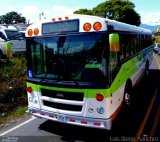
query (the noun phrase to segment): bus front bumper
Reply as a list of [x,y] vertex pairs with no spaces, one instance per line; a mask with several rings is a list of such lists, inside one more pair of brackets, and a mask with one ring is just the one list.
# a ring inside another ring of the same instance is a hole
[[102,129],[111,130],[112,126],[112,122],[111,118],[105,119],[88,118],[84,117],[74,116],[66,114],[55,113],[44,110],[40,110],[32,108],[29,108],[29,113],[33,114],[35,117],[48,119],[49,120],[57,121],[58,122],[70,124],[75,125],[87,127],[93,128],[97,128]]

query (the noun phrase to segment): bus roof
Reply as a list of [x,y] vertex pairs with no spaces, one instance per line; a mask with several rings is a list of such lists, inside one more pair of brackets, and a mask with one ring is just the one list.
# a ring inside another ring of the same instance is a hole
[[[105,31],[121,31],[132,32],[136,32],[144,34],[152,34],[152,30],[151,32],[150,30],[135,26],[120,22],[113,20],[102,18],[100,17],[87,15],[73,14],[74,15],[64,16],[60,16],[54,17],[49,20],[40,21],[29,26],[26,31],[26,37],[29,37],[28,33],[30,32],[32,33],[31,36],[35,36],[34,33],[35,29],[38,29],[39,31],[37,36],[43,35],[43,26],[41,25],[46,25],[49,23],[51,24],[47,26],[49,27],[53,23],[65,23],[64,21],[78,20],[80,22],[77,25],[79,26],[79,30],[76,32],[88,32]],[[95,23],[99,23],[101,24],[101,28],[97,30],[96,30],[93,28]],[[89,31],[85,31],[84,28],[84,26],[86,23],[89,24],[91,29]],[[73,24],[77,24],[76,23],[72,23],[72,25],[73,27]],[[71,29],[72,28],[71,25],[69,28]],[[61,32],[61,29],[59,29],[59,32]],[[46,28],[47,30],[50,28]],[[57,31],[58,27],[56,30]],[[53,30],[52,32],[54,32]],[[45,32],[46,34],[46,31]]]

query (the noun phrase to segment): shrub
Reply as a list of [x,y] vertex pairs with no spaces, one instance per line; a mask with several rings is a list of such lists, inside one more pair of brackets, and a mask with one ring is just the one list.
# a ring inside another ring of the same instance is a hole
[[25,87],[26,89],[26,60],[24,56],[18,56],[11,59],[1,60],[0,61],[0,115],[4,114],[6,115],[19,106],[22,106],[27,105],[27,97]]

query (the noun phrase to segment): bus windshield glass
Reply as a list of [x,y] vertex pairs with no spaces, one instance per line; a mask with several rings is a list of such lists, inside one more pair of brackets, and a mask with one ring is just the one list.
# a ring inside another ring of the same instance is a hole
[[39,78],[50,79],[60,81],[73,81],[94,82],[98,82],[107,84],[108,72],[108,66],[107,68],[109,50],[108,45],[108,34],[104,33],[82,33],[80,34],[55,36],[51,37],[40,37],[28,38],[27,46],[28,54],[28,76],[31,78]]

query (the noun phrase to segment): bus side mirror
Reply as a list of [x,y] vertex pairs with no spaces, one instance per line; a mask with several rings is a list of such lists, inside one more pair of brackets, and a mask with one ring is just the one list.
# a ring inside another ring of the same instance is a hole
[[119,35],[115,33],[114,34],[110,34],[109,37],[109,41],[110,51],[115,52],[121,51],[120,50],[120,46],[119,39]]

